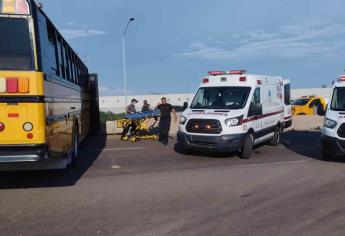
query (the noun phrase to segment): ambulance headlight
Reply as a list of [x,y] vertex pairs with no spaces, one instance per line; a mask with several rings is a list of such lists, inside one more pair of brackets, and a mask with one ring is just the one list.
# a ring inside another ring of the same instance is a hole
[[184,125],[186,123],[187,119],[186,117],[182,116],[181,115],[179,123],[182,125]]
[[243,116],[241,116],[239,117],[226,119],[225,122],[226,126],[231,127],[240,125],[242,120]]
[[326,118],[324,124],[325,127],[328,128],[333,129],[337,126],[337,122],[333,120]]

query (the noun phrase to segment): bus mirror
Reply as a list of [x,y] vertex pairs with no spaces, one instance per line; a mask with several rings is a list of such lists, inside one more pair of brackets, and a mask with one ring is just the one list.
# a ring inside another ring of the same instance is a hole
[[184,102],[183,105],[183,111],[187,109],[189,105],[188,106],[188,102]]

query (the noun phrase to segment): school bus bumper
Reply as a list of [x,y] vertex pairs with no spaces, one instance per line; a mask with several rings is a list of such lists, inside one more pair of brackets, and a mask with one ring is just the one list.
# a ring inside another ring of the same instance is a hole
[[28,162],[36,162],[45,160],[46,152],[46,145],[44,144],[37,144],[33,145],[0,145],[0,163],[9,163]]

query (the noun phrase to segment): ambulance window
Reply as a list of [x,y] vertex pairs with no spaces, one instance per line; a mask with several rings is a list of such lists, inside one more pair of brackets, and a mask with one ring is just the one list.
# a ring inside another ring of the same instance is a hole
[[290,84],[286,84],[284,87],[284,95],[285,105],[291,105],[291,100],[290,102],[291,98],[291,89]]
[[345,87],[336,87],[334,90],[331,105],[331,110],[340,111],[344,111],[345,109]]
[[256,90],[254,91],[252,103],[255,104],[259,104],[261,103],[260,96],[260,88],[256,88]]
[[246,105],[247,101],[251,88],[249,87],[205,87],[199,89],[191,105],[191,109],[242,109]]
[[[258,115],[258,111],[255,111],[255,110],[257,106],[257,104],[260,104],[261,103],[260,94],[260,88],[256,88],[254,92],[252,100],[250,106],[248,114],[248,117],[252,117],[253,116]],[[261,109],[260,114],[262,114],[262,110]]]

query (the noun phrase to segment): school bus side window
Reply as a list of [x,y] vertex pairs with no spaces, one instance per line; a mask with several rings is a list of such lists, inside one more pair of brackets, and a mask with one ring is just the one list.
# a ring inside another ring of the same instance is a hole
[[61,45],[63,45],[62,49],[63,61],[64,63],[63,64],[65,72],[65,76],[64,78],[68,80],[69,78],[68,63],[67,52],[66,48],[66,44],[63,40],[63,44]]
[[74,74],[75,79],[74,82],[77,86],[78,84],[78,74],[77,70],[78,72],[77,65],[77,58],[75,54],[73,54],[73,60]]
[[61,38],[62,37],[58,36],[57,45],[58,45],[57,49],[58,47],[59,64],[61,65],[59,65],[61,73],[61,77],[64,78],[65,78],[65,73],[64,64],[62,50]]
[[[58,50],[57,45],[56,34],[55,30],[53,26],[50,22],[47,21],[47,29],[48,41],[50,45],[49,59],[50,65],[47,65],[48,67],[50,66],[50,69],[53,70],[53,73],[59,76],[60,75],[59,64]],[[45,63],[44,60],[43,63]]]
[[75,81],[74,66],[73,57],[73,53],[71,49],[69,51],[70,67],[71,77],[71,82],[74,83]]

